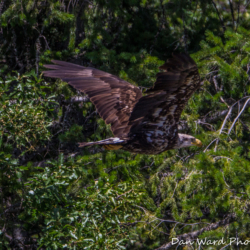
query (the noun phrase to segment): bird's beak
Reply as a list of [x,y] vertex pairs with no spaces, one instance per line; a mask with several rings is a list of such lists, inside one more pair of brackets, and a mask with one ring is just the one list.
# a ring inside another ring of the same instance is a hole
[[193,145],[200,147],[202,146],[202,143],[199,139],[195,139],[195,142],[192,142]]

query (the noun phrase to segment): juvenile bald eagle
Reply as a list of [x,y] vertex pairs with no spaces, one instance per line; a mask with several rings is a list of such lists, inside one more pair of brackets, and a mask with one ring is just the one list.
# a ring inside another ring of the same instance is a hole
[[144,96],[139,88],[123,80],[118,77],[91,67],[85,67],[61,61],[53,60],[54,65],[44,65],[44,67],[55,70],[43,72],[46,77],[59,78],[88,95],[91,101],[95,106],[99,114],[104,120],[106,124],[110,124],[114,137],[99,141],[78,143],[80,147],[95,145],[103,145],[106,150],[113,150],[121,148],[127,151],[144,154],[158,154],[166,150],[192,146],[202,146],[201,141],[189,135],[178,133],[178,122],[182,111],[188,100],[194,92],[200,85],[200,78],[198,73],[197,66],[191,57],[186,54],[178,54],[164,64],[159,68],[164,71],[157,74],[157,78],[154,86],[147,90]]

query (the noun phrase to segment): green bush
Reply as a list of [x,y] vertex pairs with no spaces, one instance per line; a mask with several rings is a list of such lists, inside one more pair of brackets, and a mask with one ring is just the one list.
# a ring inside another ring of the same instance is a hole
[[[231,237],[238,236],[241,241],[249,240],[249,197],[250,193],[249,172],[249,51],[249,6],[241,1],[150,1],[144,0],[116,1],[90,1],[50,0],[46,1],[12,0],[0,2],[0,76],[0,176],[1,190],[0,245],[2,249],[156,249],[163,245],[166,250],[173,237],[195,240],[208,238],[214,240],[224,239],[225,245],[212,245],[213,249],[220,249],[228,244]],[[83,94],[76,91],[60,80],[43,79],[41,73],[43,63],[50,63],[51,59],[67,60],[81,65],[95,67],[116,75],[144,89],[152,85],[159,66],[174,52],[188,51],[198,64],[202,86],[190,99],[181,117],[181,132],[191,134],[202,140],[204,147],[199,150],[195,147],[168,151],[155,156],[133,154],[120,150],[110,152],[98,147],[79,149],[76,142],[99,140],[112,136],[110,129],[96,113],[94,107]],[[198,246],[196,241],[195,249],[212,249],[209,245]],[[229,248],[245,249],[243,245],[234,245]],[[186,249],[190,246],[180,245],[178,249]],[[80,97],[83,101],[73,101]]]

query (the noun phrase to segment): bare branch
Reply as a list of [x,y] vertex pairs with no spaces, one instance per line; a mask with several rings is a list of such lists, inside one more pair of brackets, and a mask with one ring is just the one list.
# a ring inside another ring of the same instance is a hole
[[228,160],[232,161],[232,159],[228,157],[222,156],[217,156],[213,158],[215,160],[224,159],[224,158]]
[[115,199],[118,199],[123,196],[131,192],[132,191],[134,191],[134,189],[132,189],[116,197]]
[[250,0],[248,0],[242,12],[243,14],[245,12],[250,2]]
[[[230,187],[227,183],[224,176],[223,171],[222,173],[223,179],[225,183],[227,189],[234,193],[238,193],[246,195],[248,193],[242,192],[238,192],[235,190],[230,188]],[[230,158],[230,160],[231,160],[231,159]]]
[[74,101],[74,103],[79,102],[89,102],[90,101],[88,96],[75,96],[71,97],[69,102],[73,103]]
[[230,107],[226,117],[225,118],[221,127],[219,134],[221,134],[225,125],[228,118],[231,114],[232,110],[232,109],[235,104]]
[[242,109],[236,118],[235,118],[233,123],[228,132],[228,136],[229,135],[236,122],[245,109],[247,105],[248,101],[249,103],[250,98],[248,98],[244,105]]
[[230,243],[228,244],[220,249],[220,250],[224,249],[232,244]]
[[[213,80],[215,87],[216,91],[222,91],[222,86],[219,88],[217,79],[218,75],[214,75],[216,76],[213,76]],[[226,105],[229,109],[229,106],[226,102],[222,96],[220,96],[220,100],[225,104],[226,104]]]
[[[150,217],[154,220],[150,221],[153,222],[157,220],[163,222],[174,223],[187,226],[187,225],[191,226],[203,224],[209,224],[211,223],[203,222],[191,223],[187,223],[171,220],[169,220],[161,219],[152,214],[150,214],[150,212],[146,209],[143,207],[137,205],[133,205],[143,210],[148,217]],[[142,220],[141,222],[143,222]]]
[[219,139],[217,138],[216,138],[211,142],[210,142],[208,146],[207,146],[203,152],[205,153],[210,146],[211,145],[216,141]]
[[[226,116],[226,118],[223,122],[224,126],[222,126],[220,131],[222,131],[219,133],[222,133],[224,127],[225,126],[224,122],[226,123],[226,122],[228,118],[232,112],[236,112],[238,111],[238,107],[234,105],[239,103],[243,100],[247,98],[250,98],[250,96],[245,96],[240,100],[236,102],[227,109],[213,113],[212,115],[202,117],[202,118],[197,120],[196,123],[199,124],[204,125],[202,124],[207,123],[209,124],[218,120]],[[179,123],[178,127],[179,131],[184,131],[188,129],[187,121],[181,120]],[[245,108],[250,107],[250,102],[247,103]]]

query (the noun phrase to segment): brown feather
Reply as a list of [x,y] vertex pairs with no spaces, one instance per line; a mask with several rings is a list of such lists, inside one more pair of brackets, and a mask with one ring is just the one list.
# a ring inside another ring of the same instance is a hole
[[[167,132],[169,125],[168,115],[170,114],[174,115],[174,124],[172,121],[172,126],[177,126],[178,120],[185,105],[193,93],[200,85],[200,80],[196,64],[190,56],[186,54],[179,55],[176,55],[166,63],[159,68],[165,70],[165,72],[161,72],[157,74],[157,79],[153,87],[152,87],[146,91],[147,95],[141,98],[135,106],[131,114],[129,124],[131,126],[130,135],[135,135],[147,130],[147,134],[150,130],[148,128],[148,124],[155,124],[158,128],[163,127]],[[156,134],[155,127],[151,129],[151,134],[152,138]],[[135,122],[138,118],[142,118],[140,122]]]
[[126,137],[128,132],[129,131],[124,132],[125,127],[123,122],[128,123],[131,111],[137,102],[142,96],[140,89],[121,79],[108,73],[96,69],[73,64],[71,63],[54,60],[51,61],[57,65],[44,65],[44,67],[54,70],[43,72],[46,77],[60,78],[68,83],[75,88],[87,94],[96,107],[100,115],[105,121],[107,124],[111,124],[112,131],[119,131],[118,134],[114,133],[115,136],[122,137]]

